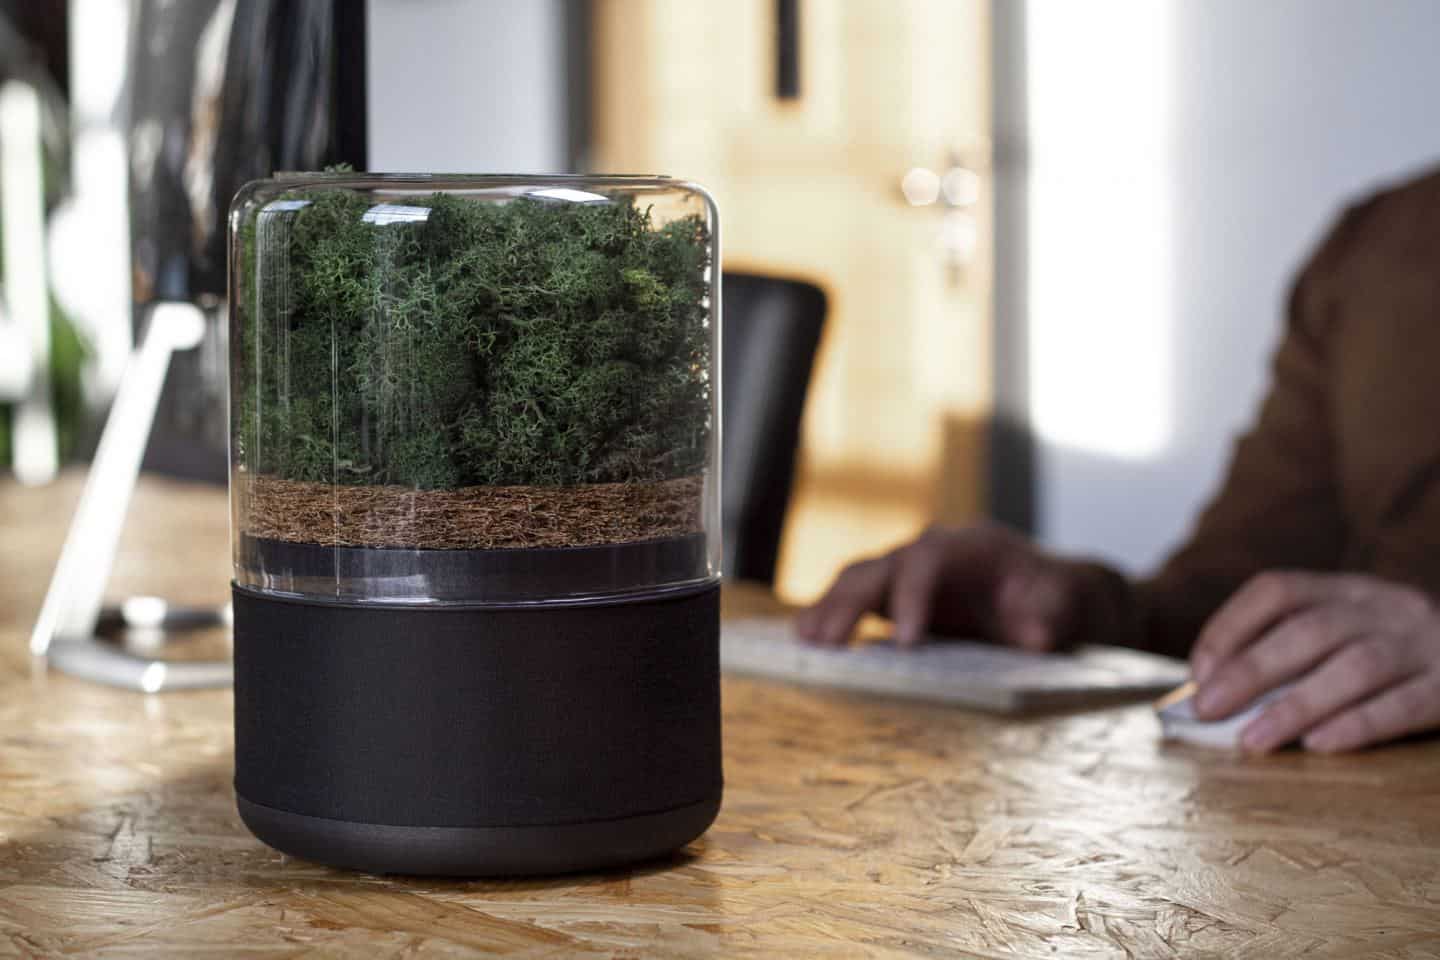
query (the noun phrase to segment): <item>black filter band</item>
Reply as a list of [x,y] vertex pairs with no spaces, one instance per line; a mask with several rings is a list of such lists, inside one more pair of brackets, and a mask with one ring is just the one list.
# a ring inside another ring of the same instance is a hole
[[721,791],[718,584],[687,596],[617,604],[503,609],[346,605],[281,598],[234,588],[236,790],[246,801],[293,814],[372,824],[454,827],[522,826],[593,822],[666,811],[711,800]]
[[632,543],[572,547],[474,550],[339,547],[267,539],[238,534],[241,564],[254,578],[249,584],[284,593],[332,596],[342,600],[353,590],[377,591],[390,598],[455,602],[471,600],[539,600],[630,591],[644,592],[651,586],[699,581],[710,575],[705,538],[700,534]]

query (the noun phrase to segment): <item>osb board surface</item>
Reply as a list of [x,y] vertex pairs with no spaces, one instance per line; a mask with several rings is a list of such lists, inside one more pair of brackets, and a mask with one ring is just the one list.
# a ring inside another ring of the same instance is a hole
[[[250,837],[235,815],[230,787],[230,696],[219,692],[147,698],[91,686],[32,667],[23,647],[79,483],[71,477],[50,490],[0,489],[0,955],[329,957],[343,955],[441,957],[493,952],[514,956],[1133,957],[1440,956],[1440,743],[1413,743],[1341,759],[1285,754],[1257,762],[1159,743],[1145,707],[1021,721],[739,681],[725,688],[727,800],[715,828],[674,861],[600,875],[507,882],[396,880],[340,872],[285,858]],[[122,553],[121,589],[150,588],[188,601],[224,597],[226,510],[222,493],[147,481]],[[730,588],[728,609],[753,614],[769,604],[761,594]]]

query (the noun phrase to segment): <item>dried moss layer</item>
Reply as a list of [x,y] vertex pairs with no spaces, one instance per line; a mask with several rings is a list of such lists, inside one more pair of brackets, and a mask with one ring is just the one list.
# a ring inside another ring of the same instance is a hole
[[240,479],[240,491],[248,509],[244,533],[261,538],[330,546],[438,549],[489,549],[581,546],[633,542],[700,532],[703,478],[697,475],[652,482],[603,483],[559,486],[472,486],[451,490],[420,490],[404,486],[333,486],[326,483],[286,480],[264,475]]

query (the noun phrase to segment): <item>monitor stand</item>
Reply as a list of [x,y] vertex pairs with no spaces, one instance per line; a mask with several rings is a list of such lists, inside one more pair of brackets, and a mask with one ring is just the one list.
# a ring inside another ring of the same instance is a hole
[[147,658],[124,650],[96,634],[102,624],[175,631],[230,623],[229,607],[210,609],[177,608],[156,597],[133,597],[113,609],[101,606],[172,354],[197,347],[203,337],[205,320],[200,308],[189,303],[169,302],[152,306],[142,341],[127,362],[30,642],[31,652],[67,674],[107,685],[149,693],[180,689],[227,687],[234,675],[230,661],[187,661]]

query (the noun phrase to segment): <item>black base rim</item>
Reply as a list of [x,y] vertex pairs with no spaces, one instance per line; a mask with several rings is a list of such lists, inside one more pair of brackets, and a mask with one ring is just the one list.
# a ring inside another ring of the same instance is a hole
[[372,873],[429,876],[503,877],[550,875],[609,868],[650,860],[669,854],[698,838],[713,823],[722,802],[719,792],[707,800],[667,810],[613,820],[548,825],[468,827],[402,826],[356,822],[302,815],[255,803],[236,794],[241,819],[256,837],[282,853],[322,864]]

